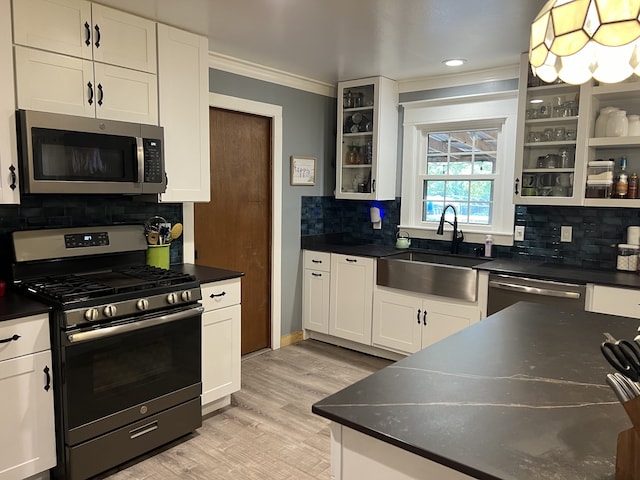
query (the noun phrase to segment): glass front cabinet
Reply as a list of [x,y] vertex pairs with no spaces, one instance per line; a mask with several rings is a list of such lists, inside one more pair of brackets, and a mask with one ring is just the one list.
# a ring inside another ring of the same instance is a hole
[[585,129],[582,124],[586,119],[585,115],[581,115],[580,86],[563,84],[539,84],[537,78],[532,77],[526,53],[521,61],[516,154],[516,167],[514,183],[514,204],[566,205],[581,205],[584,197],[584,163],[580,149],[576,147],[584,143]]
[[397,156],[398,107],[398,89],[395,81],[382,77],[372,77],[363,79],[340,82],[338,86],[338,95],[337,122],[338,126],[336,164],[336,184],[335,197],[341,199],[372,200],[391,200],[395,199]]

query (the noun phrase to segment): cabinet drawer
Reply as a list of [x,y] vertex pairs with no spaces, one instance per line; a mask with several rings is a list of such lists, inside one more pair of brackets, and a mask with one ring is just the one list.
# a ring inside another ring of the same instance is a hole
[[12,339],[4,343],[0,343],[0,361],[50,349],[49,330],[49,316],[46,314],[0,322],[0,341]]
[[212,283],[202,285],[202,303],[206,311],[227,307],[233,305],[240,304],[241,300],[241,282],[239,278]]
[[304,251],[304,269],[310,269],[329,272],[330,270],[331,258],[331,254],[328,252]]
[[591,311],[634,318],[640,318],[640,290],[621,288],[610,287],[598,285],[594,285],[592,299]]

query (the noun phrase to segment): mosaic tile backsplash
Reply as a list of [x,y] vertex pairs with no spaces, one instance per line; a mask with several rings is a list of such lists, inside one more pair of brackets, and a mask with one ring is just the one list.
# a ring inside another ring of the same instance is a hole
[[[640,209],[617,208],[540,206],[516,206],[515,224],[525,226],[525,240],[508,247],[494,245],[494,256],[505,258],[516,258],[527,261],[543,261],[590,268],[614,270],[616,261],[616,244],[626,242],[626,226],[640,225]],[[302,197],[301,226],[301,235],[342,234],[343,240],[349,243],[367,243],[394,246],[400,217],[400,200],[379,202],[340,200],[328,197]],[[451,243],[432,240],[412,239],[412,247],[447,251]],[[374,205],[379,206],[384,214],[381,230],[373,230],[369,218],[369,208]],[[474,255],[482,250],[482,245],[465,242],[460,245],[460,254]],[[572,243],[560,242],[560,226],[572,226]]]
[[[20,205],[0,205],[0,239],[5,246],[10,245],[10,233],[16,230],[31,230],[35,229],[77,227],[119,224],[144,224],[144,221],[157,214],[173,224],[182,221],[182,204],[157,203],[142,202],[133,197],[121,196],[59,195],[23,195]],[[172,242],[170,249],[170,263],[182,263],[183,259],[182,237]],[[8,254],[2,253],[2,262],[10,261]]]

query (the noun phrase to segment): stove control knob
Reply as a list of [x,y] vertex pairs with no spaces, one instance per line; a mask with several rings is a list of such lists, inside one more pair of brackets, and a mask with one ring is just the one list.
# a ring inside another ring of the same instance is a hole
[[181,297],[182,301],[186,302],[191,301],[192,296],[191,291],[187,290],[188,291],[184,291],[181,293]]
[[177,293],[173,292],[167,296],[167,301],[169,304],[173,304],[177,303],[178,299],[178,297]]
[[115,306],[113,305],[106,305],[103,310],[104,315],[107,317],[112,317],[116,315],[117,310]]
[[84,314],[85,319],[88,321],[95,321],[97,320],[99,316],[99,312],[97,308],[91,308],[87,310],[86,310]]
[[143,311],[147,310],[149,306],[149,301],[146,299],[141,299],[137,301],[136,306],[138,310]]

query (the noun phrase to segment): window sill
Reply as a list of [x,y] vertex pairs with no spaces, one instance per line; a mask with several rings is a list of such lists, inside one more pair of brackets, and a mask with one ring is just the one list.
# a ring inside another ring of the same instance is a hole
[[[489,231],[478,231],[461,229],[464,235],[464,242],[471,243],[484,244],[486,235],[492,235],[494,245],[509,246],[513,246],[513,232],[508,233]],[[444,235],[436,235],[436,229],[420,227],[399,225],[398,229],[408,234],[412,238],[449,241],[452,237],[452,228],[448,223],[445,227]]]

